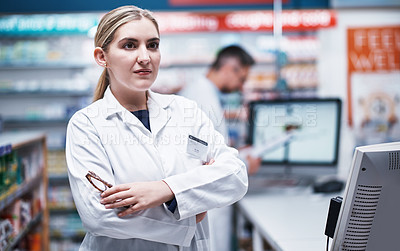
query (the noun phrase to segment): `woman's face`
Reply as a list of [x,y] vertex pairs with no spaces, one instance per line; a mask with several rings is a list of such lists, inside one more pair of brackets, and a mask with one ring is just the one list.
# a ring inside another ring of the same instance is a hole
[[104,54],[110,78],[111,88],[114,94],[124,96],[133,92],[140,92],[148,90],[154,82],[157,76],[161,57],[159,49],[159,45],[160,39],[155,25],[148,19],[143,17],[142,19],[131,21],[121,26],[116,30],[113,41],[109,45],[108,51]]

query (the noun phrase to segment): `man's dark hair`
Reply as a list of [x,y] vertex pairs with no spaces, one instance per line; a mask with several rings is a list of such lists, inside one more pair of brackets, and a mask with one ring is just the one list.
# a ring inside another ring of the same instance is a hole
[[242,66],[251,66],[255,64],[255,60],[243,49],[240,46],[234,45],[223,48],[219,51],[215,60],[211,65],[211,69],[219,70],[224,64],[226,60],[227,59],[231,58],[235,58],[239,61]]

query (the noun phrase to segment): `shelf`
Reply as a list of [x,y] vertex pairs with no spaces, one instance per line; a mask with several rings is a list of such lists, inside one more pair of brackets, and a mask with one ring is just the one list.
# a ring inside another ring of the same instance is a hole
[[73,239],[78,241],[82,240],[86,232],[83,226],[82,222],[76,209],[76,208],[67,207],[67,208],[54,209],[50,211],[51,215],[50,228],[50,237],[52,241],[56,240],[67,239]]
[[313,59],[289,59],[287,63],[286,64],[286,65],[301,64],[315,64],[317,63],[317,59],[315,58],[311,58]]
[[59,174],[49,173],[48,176],[50,181],[66,181],[64,180],[68,181],[68,175],[67,173],[63,173]]
[[35,177],[28,180],[23,183],[19,186],[15,184],[5,193],[0,196],[0,212],[9,206],[16,200],[22,196],[32,191],[41,180],[42,178],[42,171],[40,171]]
[[91,66],[91,64],[87,63],[67,63],[63,64],[55,62],[44,63],[40,62],[33,62],[31,63],[0,63],[0,70],[30,70],[28,69],[37,70],[47,70],[56,69],[54,70],[61,69],[82,69]]
[[70,239],[74,240],[79,241],[81,242],[85,236],[86,233],[84,229],[80,229],[82,230],[74,230],[67,232],[55,231],[51,231],[50,234],[50,238],[53,240],[61,240]]
[[66,207],[64,206],[52,206],[50,202],[49,205],[49,210],[51,214],[62,214],[77,213],[77,210],[75,206]]
[[50,187],[57,187],[64,186],[69,187],[69,181],[68,174],[50,174],[52,175],[48,175],[48,180]]
[[[203,61],[196,62],[190,61],[173,61],[161,63],[160,68],[174,68],[178,67],[183,68],[192,68],[196,67],[200,68],[209,67],[211,62],[210,60],[205,60]],[[309,58],[288,58],[288,59],[285,65],[300,64],[314,64],[318,61],[317,60],[316,58],[311,57]],[[256,65],[275,65],[277,60],[273,59],[267,59],[265,60],[256,60]]]
[[3,124],[4,122],[5,126],[9,126],[11,124],[27,124],[31,123],[31,125],[40,125],[53,124],[51,125],[58,124],[64,124],[68,123],[69,119],[69,118],[52,119],[40,118],[31,118],[33,119],[27,118],[21,118],[19,119],[4,119]]
[[209,67],[209,62],[201,62],[197,63],[189,62],[175,62],[177,63],[172,62],[170,63],[165,63],[160,65],[160,68],[164,69],[180,67],[178,68],[184,68],[205,67]]
[[0,146],[11,144],[13,149],[21,147],[23,145],[27,145],[31,143],[36,142],[40,140],[44,137],[45,137],[44,133],[40,131],[27,131],[23,132],[9,132],[0,134]]
[[60,146],[52,146],[48,145],[48,151],[58,151],[65,150],[65,146],[64,145]]
[[40,224],[41,220],[42,222],[43,213],[39,213],[34,217],[22,231],[20,231],[16,237],[12,239],[11,243],[6,247],[5,251],[13,250],[13,249],[33,228]]
[[49,91],[42,90],[30,91],[25,91],[5,90],[0,90],[0,97],[2,98],[6,97],[15,98],[15,96],[22,97],[34,96],[39,97],[62,97],[75,96],[79,97],[84,96],[89,96],[93,95],[92,90],[74,91],[61,90]]
[[[176,67],[183,68],[206,68],[210,67],[211,61],[212,60],[204,60],[204,62],[198,62],[186,61],[188,62],[182,61],[174,61],[163,63],[160,66],[160,68],[166,69],[171,68],[178,68]],[[259,65],[268,65],[275,64],[275,62],[274,61],[270,61],[264,60],[266,61],[257,61],[256,64]]]

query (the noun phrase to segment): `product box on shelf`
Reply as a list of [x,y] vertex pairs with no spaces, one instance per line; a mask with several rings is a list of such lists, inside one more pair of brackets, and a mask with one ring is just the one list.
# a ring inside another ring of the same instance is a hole
[[3,146],[0,146],[0,193],[2,194],[8,190],[11,187],[16,184],[20,184],[22,181],[20,170],[20,166],[18,164],[18,160],[16,151],[13,151],[11,145],[7,145]]

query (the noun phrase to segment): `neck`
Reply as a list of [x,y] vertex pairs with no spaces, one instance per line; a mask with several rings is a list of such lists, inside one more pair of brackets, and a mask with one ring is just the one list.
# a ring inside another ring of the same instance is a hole
[[132,101],[124,104],[123,106],[128,110],[132,112],[140,110],[146,110],[148,109],[147,105],[148,95],[148,91],[144,91],[146,92],[140,93],[134,97],[132,97]]
[[129,111],[134,112],[132,111],[145,110],[149,109],[147,107],[148,91],[140,91],[142,92],[137,92],[133,93],[129,92],[117,95],[113,92],[114,95],[120,104]]

